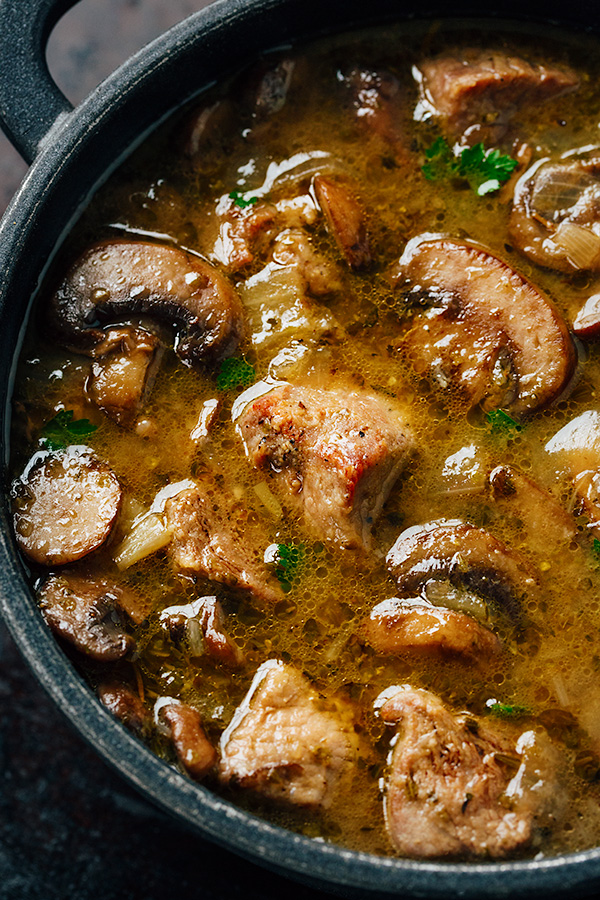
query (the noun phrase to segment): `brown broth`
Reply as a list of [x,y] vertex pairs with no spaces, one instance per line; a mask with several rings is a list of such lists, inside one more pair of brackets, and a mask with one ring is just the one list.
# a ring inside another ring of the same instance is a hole
[[[126,503],[112,543],[97,554],[112,570],[111,548],[124,535],[135,511],[149,506],[163,485],[200,475],[206,467],[223,473],[251,518],[262,519],[270,542],[303,543],[306,559],[286,599],[269,612],[240,601],[216,586],[227,612],[227,630],[247,656],[245,666],[234,674],[170,641],[157,622],[161,609],[216,591],[213,584],[179,579],[162,553],[139,562],[119,576],[151,597],[153,615],[137,629],[138,654],[134,666],[148,704],[167,694],[197,706],[211,738],[218,738],[246,691],[256,668],[267,658],[291,659],[326,696],[340,695],[361,706],[363,735],[371,749],[357,773],[351,792],[323,817],[276,808],[239,794],[234,800],[294,829],[375,853],[393,853],[383,823],[380,784],[391,736],[373,712],[373,701],[385,687],[408,682],[438,693],[453,707],[484,715],[488,698],[526,706],[534,718],[544,710],[568,708],[586,736],[557,735],[568,802],[542,848],[547,855],[594,846],[600,841],[600,787],[579,777],[572,766],[580,747],[600,748],[600,570],[585,519],[579,518],[579,543],[553,555],[528,546],[526,524],[497,510],[477,487],[483,475],[502,462],[525,472],[569,508],[574,504],[569,479],[542,448],[561,427],[581,411],[596,406],[600,379],[597,347],[587,346],[576,386],[550,409],[533,415],[520,430],[494,434],[481,414],[470,413],[461,398],[437,391],[389,346],[398,328],[399,304],[386,275],[411,237],[430,231],[468,238],[489,248],[547,292],[569,322],[589,292],[589,279],[552,273],[536,266],[511,248],[506,226],[511,206],[498,195],[481,198],[462,186],[425,181],[420,170],[423,151],[439,134],[435,124],[412,122],[416,93],[410,67],[424,55],[473,43],[575,67],[583,81],[578,92],[526,110],[515,119],[514,132],[533,147],[537,158],[597,142],[600,81],[598,45],[579,39],[532,34],[520,26],[487,34],[470,23],[407,25],[320,44],[304,52],[310,77],[276,116],[257,124],[244,117],[227,156],[213,166],[196,166],[181,157],[180,136],[187,110],[135,152],[97,196],[60,255],[59,267],[95,239],[141,234],[160,235],[209,257],[214,242],[216,201],[231,191],[259,192],[269,165],[310,149],[330,153],[351,171],[367,214],[375,261],[366,273],[343,272],[348,292],[332,299],[328,308],[348,330],[344,337],[300,344],[291,363],[277,367],[278,375],[325,387],[351,384],[390,393],[404,406],[418,446],[417,456],[399,480],[374,530],[373,552],[366,561],[316,540],[298,517],[269,518],[253,487],[265,478],[250,468],[230,417],[235,394],[217,392],[214,373],[186,368],[167,350],[144,416],[155,424],[151,437],[118,427],[85,399],[90,360],[55,349],[33,325],[23,351],[14,398],[12,467],[16,476],[36,446],[41,426],[62,407],[100,426],[86,441],[113,469],[125,489]],[[403,528],[441,518],[462,518],[484,528],[529,558],[542,577],[543,601],[527,609],[537,637],[505,634],[506,652],[483,670],[457,662],[379,656],[359,640],[356,626],[375,604],[395,594],[384,556]],[[337,85],[337,70],[355,61],[394,72],[406,94],[406,117],[400,124],[414,153],[411,165],[396,165],[357,127]],[[240,348],[262,379],[289,338],[253,346],[247,338]],[[222,409],[207,441],[199,447],[189,439],[204,401],[220,398]],[[320,221],[309,229],[314,247],[339,265],[336,247]],[[468,446],[475,469],[470,479],[448,475],[449,459]],[[264,266],[260,253],[255,263],[232,276],[239,288]],[[294,192],[283,181],[268,193],[273,200]],[[173,758],[163,738],[155,737],[156,751]],[[234,92],[246,83],[244,74],[233,79]]]

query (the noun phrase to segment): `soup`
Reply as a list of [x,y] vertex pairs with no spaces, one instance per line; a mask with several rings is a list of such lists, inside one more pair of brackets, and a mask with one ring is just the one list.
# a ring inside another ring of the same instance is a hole
[[304,834],[361,850],[422,858],[488,858],[555,853],[596,846],[600,832],[600,639],[599,370],[595,340],[600,331],[600,148],[597,143],[597,45],[513,27],[487,34],[471,23],[436,25],[412,23],[270,55],[199,98],[137,150],[98,193],[54,262],[25,341],[13,399],[12,492],[15,532],[45,619],[106,707],[169,763],[247,808]]

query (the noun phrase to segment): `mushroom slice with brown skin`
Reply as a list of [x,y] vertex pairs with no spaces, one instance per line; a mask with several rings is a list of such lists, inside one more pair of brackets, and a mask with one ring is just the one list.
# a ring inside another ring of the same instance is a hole
[[413,71],[420,87],[420,95],[415,115],[417,121],[435,117],[440,119],[447,134],[453,139],[462,138],[464,143],[474,144],[479,141],[489,144],[497,143],[505,135],[511,118],[517,114],[521,107],[541,103],[576,88],[579,83],[576,73],[569,69],[533,64],[519,57],[510,57],[495,51],[466,49],[460,57],[448,55],[422,61]]
[[[578,271],[600,272],[600,159],[581,158],[554,162],[547,159],[537,161],[519,180],[516,187],[509,225],[512,243],[518,250],[538,264],[559,271],[571,274]],[[578,333],[585,337],[585,326],[582,322]]]
[[248,789],[269,798],[303,807],[328,809],[342,781],[351,775],[358,752],[358,742],[350,708],[342,704],[327,704],[300,671],[279,660],[268,660],[258,670],[247,694],[221,739],[221,759],[218,776],[222,782]]
[[37,592],[42,612],[50,628],[60,637],[72,644],[77,650],[94,659],[107,662],[120,659],[135,647],[134,639],[123,629],[121,612],[125,604],[121,603],[123,590],[105,578],[89,578],[75,572],[65,570],[59,574],[53,574],[42,583]]
[[502,644],[494,633],[470,616],[454,610],[435,606],[419,598],[402,599],[392,598],[381,602],[374,607],[361,629],[365,639],[378,653],[391,655],[412,654],[435,655],[457,657],[472,663],[484,663],[502,652]]
[[52,296],[49,311],[50,326],[66,346],[93,355],[95,347],[104,340],[104,334],[94,323],[108,323],[134,315],[141,315],[173,327],[175,334],[175,352],[187,365],[215,362],[234,353],[242,332],[242,312],[239,298],[228,280],[213,266],[201,258],[179,248],[142,241],[116,240],[95,244],[76,261]]
[[568,385],[575,368],[576,352],[566,324],[547,298],[527,280],[501,260],[480,247],[435,235],[426,234],[410,241],[393,274],[394,284],[405,294],[407,327],[399,346],[419,375],[428,375],[443,388],[461,395],[473,406],[480,403],[485,409],[505,408],[515,415],[529,414],[553,402]]
[[520,619],[520,602],[524,596],[538,587],[537,573],[531,564],[488,532],[462,521],[441,519],[424,525],[411,527],[403,532],[387,554],[386,563],[401,592],[407,596],[414,596],[424,589],[427,595],[430,585],[441,581],[472,592],[488,601],[515,621]]
[[288,503],[303,512],[309,527],[320,537],[347,549],[366,549],[370,546],[371,528],[400,473],[407,463],[413,448],[413,440],[400,408],[383,395],[349,389],[325,390],[287,383],[276,387],[246,404],[236,422],[249,459],[256,468],[266,471],[283,492]]
[[159,339],[146,330],[128,326],[123,328],[109,329],[102,344],[97,348],[90,378],[86,387],[90,398],[107,416],[123,426],[132,425],[142,408],[146,397],[149,393],[158,361]]
[[125,684],[117,681],[107,681],[100,684],[97,689],[98,696],[103,706],[125,725],[128,729],[141,736],[150,730],[152,722],[151,714],[138,695],[132,688]]
[[81,559],[100,547],[109,537],[121,506],[122,492],[118,479],[107,464],[96,457],[87,447],[71,447],[64,451],[40,452],[33,456],[23,474],[11,487],[14,525],[17,542],[23,553],[34,562],[46,566],[63,565]]
[[[174,640],[179,643],[186,633],[191,653],[199,652],[195,655],[201,655],[205,652],[216,661],[226,666],[235,668],[243,663],[243,654],[227,633],[222,605],[215,596],[206,596],[193,601],[188,604],[176,605],[165,608],[160,615],[161,624],[168,630]],[[201,646],[197,648],[199,638]]]
[[333,236],[340,251],[345,260],[352,269],[363,268],[371,262],[371,254],[366,226],[364,211],[355,194],[348,184],[324,175],[317,175],[314,180],[314,187],[316,195],[327,222],[329,231]]
[[545,446],[545,451],[555,456],[560,468],[568,472],[585,513],[589,518],[596,534],[600,534],[600,459],[600,412],[588,409],[559,430]]
[[550,824],[560,801],[556,775],[558,762],[553,748],[546,736],[533,730],[521,732],[505,723],[494,725],[468,714],[454,714],[432,693],[405,685],[383,692],[388,699],[379,708],[384,723],[398,728],[385,781],[384,799],[386,823],[392,842],[400,854],[421,859],[454,856],[501,858],[525,848],[534,841],[537,830]]
[[155,705],[155,718],[158,725],[165,723],[175,749],[178,760],[189,775],[196,780],[201,780],[208,774],[217,762],[217,752],[207,737],[202,725],[200,714],[195,708],[172,698],[160,698]]

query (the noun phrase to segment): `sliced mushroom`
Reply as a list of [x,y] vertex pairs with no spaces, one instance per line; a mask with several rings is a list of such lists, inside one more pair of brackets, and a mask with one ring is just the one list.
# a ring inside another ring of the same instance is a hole
[[509,226],[512,242],[523,254],[540,265],[569,274],[579,270],[600,272],[600,163],[598,159],[586,160],[582,158],[556,163],[546,159],[537,162],[519,180],[515,191]]
[[150,390],[158,358],[157,354],[159,346],[158,338],[145,330],[125,327],[108,331],[102,345],[103,350],[98,349],[92,367],[92,372],[87,387],[88,393],[93,402],[118,424],[125,426],[131,425],[137,417]]
[[600,523],[600,413],[596,410],[586,410],[558,431],[545,447],[547,452],[556,456],[561,468],[568,471],[572,479],[575,491],[581,502],[584,511],[597,530]]
[[176,139],[184,155],[192,161],[194,168],[206,172],[213,171],[221,166],[230,153],[237,122],[235,103],[228,99],[221,99],[210,105],[204,104],[194,109],[190,115],[185,119]]
[[528,561],[509,548],[487,531],[458,520],[439,520],[424,525],[411,527],[403,532],[387,554],[387,566],[402,594],[409,597],[417,595],[428,586],[428,582],[449,582],[457,588],[465,588],[490,602],[496,608],[518,622],[522,598],[537,588],[537,573]]
[[198,650],[198,656],[205,652],[218,662],[230,667],[238,667],[243,661],[243,654],[227,633],[225,626],[225,618],[221,604],[215,596],[206,596],[183,605],[176,605],[165,608],[160,615],[161,624],[169,631],[174,640],[179,642],[186,633],[191,652]]
[[476,246],[433,235],[424,235],[409,242],[393,275],[395,284],[405,293],[407,328],[400,345],[418,375],[428,375],[442,387],[465,397],[471,405],[481,404],[485,409],[506,408],[516,415],[530,413],[548,405],[562,393],[574,372],[576,353],[565,322],[546,297],[522,276],[497,257]]
[[358,269],[371,263],[371,254],[366,226],[364,211],[348,184],[324,175],[317,175],[314,180],[314,187],[316,195],[327,222],[329,230],[333,236],[343,257],[351,268]]
[[121,505],[122,493],[119,481],[108,465],[97,458],[87,448],[71,447],[66,450],[50,453],[42,452],[35,454],[21,477],[12,486],[14,525],[18,545],[28,558],[41,565],[51,566],[71,563],[86,556],[101,546],[110,535]]
[[165,722],[170,733],[177,756],[181,764],[190,776],[196,780],[200,780],[206,776],[214,766],[217,760],[217,752],[207,737],[203,728],[200,715],[196,709],[188,705],[175,700],[166,703],[159,700],[155,708],[158,719]]
[[433,605],[420,598],[407,599],[391,598],[378,604],[372,610],[362,629],[365,639],[378,653],[397,655],[405,653],[459,657],[469,662],[483,663],[498,655],[502,649],[501,641],[492,631],[479,623],[472,617],[461,612]]
[[138,695],[126,684],[111,681],[101,683],[98,687],[98,696],[103,705],[128,728],[136,734],[142,735],[150,729],[152,721],[150,713]]
[[52,575],[44,581],[38,591],[38,597],[44,618],[55,633],[86,655],[94,659],[107,662],[123,658],[135,645],[133,638],[124,631],[121,612],[122,608],[120,588],[105,578],[89,579],[73,572]]
[[102,242],[91,247],[75,263],[51,298],[49,314],[51,326],[65,345],[92,354],[105,335],[94,323],[111,322],[137,313],[173,327],[175,334],[175,351],[186,364],[213,362],[232,354],[236,349],[242,330],[242,311],[236,292],[224,276],[209,263],[178,248],[146,242],[121,240]]
[[467,144],[482,141],[487,144],[496,143],[504,136],[511,118],[524,106],[541,103],[578,87],[578,77],[572,70],[533,64],[519,57],[510,57],[494,51],[466,49],[460,57],[448,55],[422,61],[413,71],[420,87],[420,95],[415,116],[420,121],[433,116],[441,119],[445,130],[452,139],[462,137]]

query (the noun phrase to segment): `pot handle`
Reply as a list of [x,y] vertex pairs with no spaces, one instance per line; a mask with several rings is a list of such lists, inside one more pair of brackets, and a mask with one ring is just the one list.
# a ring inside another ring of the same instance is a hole
[[46,47],[49,36],[56,23],[78,0],[0,0],[0,125],[13,145],[29,164],[35,157],[45,137],[54,125],[71,111],[73,107],[52,79],[46,63]]

